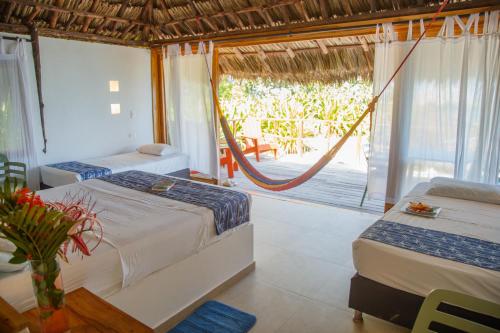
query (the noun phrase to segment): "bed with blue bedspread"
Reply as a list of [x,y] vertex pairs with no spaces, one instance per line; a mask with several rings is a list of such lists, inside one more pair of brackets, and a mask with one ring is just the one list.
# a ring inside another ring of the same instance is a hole
[[187,155],[180,153],[176,153],[160,156],[142,153],[135,151],[133,152],[77,161],[69,161],[42,166],[41,171],[42,183],[47,187],[55,187],[79,182],[129,170],[137,170],[160,174],[165,174],[187,168],[189,163],[189,159]]
[[[381,218],[363,232],[353,243],[353,260],[357,273],[351,282],[350,307],[410,327],[423,298],[436,288],[449,289],[499,303],[500,299],[500,205],[426,194],[431,183],[423,183],[418,185],[405,197]],[[423,202],[443,208],[437,218],[426,218],[403,213],[402,210],[409,201]]]

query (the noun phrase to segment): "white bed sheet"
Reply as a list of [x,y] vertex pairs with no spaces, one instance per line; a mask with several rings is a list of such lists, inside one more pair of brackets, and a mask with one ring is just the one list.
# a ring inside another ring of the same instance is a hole
[[[131,170],[136,170],[160,174],[165,174],[179,170],[184,169],[189,167],[189,157],[181,153],[176,153],[163,156],[144,154],[135,151],[129,153],[114,155],[98,158],[82,160],[81,162],[97,166],[109,168],[115,173]],[[82,180],[80,175],[76,173],[47,166],[40,166],[42,182],[47,185],[53,187],[79,182]]]
[[[500,302],[500,272],[490,270],[403,249],[371,240],[359,238],[353,242],[353,257],[354,265],[360,275],[388,286],[422,296],[426,296],[432,290],[438,288],[454,290],[496,302]],[[429,187],[429,183],[423,183],[418,185],[394,207],[384,215],[383,219],[409,225],[477,238],[494,242],[500,244],[500,205],[496,205],[450,198],[425,195],[426,191]],[[401,208],[410,201],[422,201],[443,208],[437,219],[429,219],[401,213]]]
[[[96,210],[100,211],[99,217],[104,227],[104,242],[100,244],[93,256],[82,258],[70,254],[70,264],[62,263],[62,267],[65,290],[70,291],[83,286],[105,298],[161,269],[175,264],[230,235],[246,225],[245,224],[217,236],[214,221],[213,212],[209,209],[125,188],[95,179],[38,192],[44,200],[53,200],[60,199],[67,193],[88,192],[97,203]],[[19,311],[24,311],[35,305],[29,272],[25,271],[20,273],[8,274],[0,274],[0,295]]]

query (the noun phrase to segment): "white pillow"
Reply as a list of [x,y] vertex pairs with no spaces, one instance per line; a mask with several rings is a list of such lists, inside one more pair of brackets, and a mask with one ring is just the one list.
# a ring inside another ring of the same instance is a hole
[[12,254],[7,252],[0,252],[0,272],[4,273],[8,273],[18,271],[23,269],[27,266],[28,262],[27,262],[20,264],[10,264],[9,261],[12,257]]
[[177,150],[173,147],[167,144],[148,144],[140,146],[137,150],[137,151],[141,153],[146,154],[161,156],[172,154],[177,152]]
[[430,195],[454,198],[472,201],[482,202],[500,205],[500,186],[456,180],[442,177],[436,177],[431,180],[431,188],[425,193]]
[[[6,239],[2,238],[0,238],[0,252],[13,252],[16,250],[16,246],[10,241]],[[0,235],[4,235],[2,234],[0,234]]]

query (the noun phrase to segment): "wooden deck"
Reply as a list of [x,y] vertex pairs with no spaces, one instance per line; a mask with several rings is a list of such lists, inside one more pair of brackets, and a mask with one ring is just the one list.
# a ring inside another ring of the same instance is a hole
[[[367,177],[366,172],[351,168],[341,163],[333,161],[309,181],[293,189],[281,192],[275,192],[266,190],[259,187],[250,182],[241,171],[236,171],[233,180],[237,183],[237,187],[252,191],[299,200],[312,202],[334,206],[380,213],[383,212],[384,201],[365,199],[363,206],[360,206],[361,200],[366,185]],[[292,178],[306,171],[310,165],[296,163],[285,161],[275,160],[267,156],[262,156],[260,162],[256,162],[255,158],[248,157],[251,163],[260,171],[269,177],[279,179],[288,178]],[[227,169],[221,169],[221,175],[223,179],[227,178]]]

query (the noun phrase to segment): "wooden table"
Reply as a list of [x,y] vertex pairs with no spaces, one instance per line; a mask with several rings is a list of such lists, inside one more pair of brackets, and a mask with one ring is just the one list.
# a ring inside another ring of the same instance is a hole
[[[66,295],[66,311],[71,333],[102,333],[107,332],[111,333],[116,332],[150,333],[154,332],[152,329],[100,298],[84,288],[80,288]],[[23,313],[23,316],[27,318],[30,323],[30,333],[38,333],[38,314],[36,309]]]

